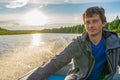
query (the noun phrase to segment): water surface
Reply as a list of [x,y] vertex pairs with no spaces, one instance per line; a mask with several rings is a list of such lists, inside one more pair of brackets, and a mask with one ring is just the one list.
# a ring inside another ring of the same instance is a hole
[[77,36],[79,34],[49,34],[45,33],[47,34],[34,34],[16,35],[4,35],[0,36],[0,80],[14,80],[23,74],[24,74],[29,71],[36,67],[41,65],[44,62],[46,62],[55,55],[60,53],[64,48],[65,47],[71,42],[73,38]]

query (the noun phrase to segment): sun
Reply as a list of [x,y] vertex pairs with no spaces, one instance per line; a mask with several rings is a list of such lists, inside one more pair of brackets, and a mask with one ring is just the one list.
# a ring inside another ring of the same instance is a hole
[[28,25],[32,25],[36,26],[43,25],[47,24],[48,20],[48,17],[40,11],[36,9],[34,10],[33,10],[23,15],[23,20],[24,24]]

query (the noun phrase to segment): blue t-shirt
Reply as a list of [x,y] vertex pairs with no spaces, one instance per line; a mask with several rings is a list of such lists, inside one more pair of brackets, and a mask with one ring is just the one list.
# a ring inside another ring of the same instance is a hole
[[103,35],[100,41],[97,45],[94,45],[91,41],[92,53],[92,54],[95,60],[95,63],[92,71],[90,75],[87,80],[97,80],[97,79],[99,76],[103,71],[105,67],[106,57],[105,52],[106,48],[104,42],[104,38]]
[[47,80],[64,80],[66,76],[62,75],[58,75],[52,74],[54,75],[49,76]]

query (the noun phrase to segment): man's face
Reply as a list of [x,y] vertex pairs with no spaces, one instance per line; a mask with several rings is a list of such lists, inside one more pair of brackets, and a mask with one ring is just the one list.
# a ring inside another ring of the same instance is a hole
[[95,35],[99,35],[97,34],[102,33],[102,29],[105,24],[106,23],[102,23],[102,22],[99,15],[97,14],[93,14],[93,16],[91,17],[85,17],[85,21],[84,22],[85,28],[88,34],[89,35],[94,36]]

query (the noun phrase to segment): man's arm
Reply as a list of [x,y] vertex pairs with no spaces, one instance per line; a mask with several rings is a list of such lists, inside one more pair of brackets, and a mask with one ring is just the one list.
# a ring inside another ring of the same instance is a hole
[[[29,76],[27,80],[43,80],[52,74],[53,74],[57,71],[61,69],[63,67],[67,65],[75,55],[76,51],[78,51],[78,46],[76,42],[74,41],[72,42],[58,55],[49,62],[43,66],[41,67],[40,67]],[[73,53],[74,51],[74,55]]]
[[[119,63],[118,64],[120,68],[120,47],[119,49]],[[120,43],[120,35],[119,37],[119,45]]]

